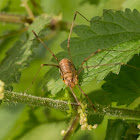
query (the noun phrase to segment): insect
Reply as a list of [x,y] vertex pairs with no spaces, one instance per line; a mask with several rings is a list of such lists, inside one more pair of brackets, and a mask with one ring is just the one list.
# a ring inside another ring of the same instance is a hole
[[[41,68],[41,67],[46,66],[51,66],[59,68],[60,73],[64,83],[65,83],[67,87],[69,87],[78,105],[81,106],[80,103],[73,90],[73,88],[77,85],[80,90],[82,93],[88,100],[95,111],[96,111],[96,109],[92,102],[89,98],[83,91],[78,83],[78,77],[81,71],[86,68],[101,66],[110,65],[126,65],[130,67],[138,69],[136,67],[123,63],[106,64],[91,66],[83,67],[84,63],[94,55],[101,51],[105,51],[107,49],[100,49],[93,53],[84,60],[78,70],[78,72],[76,69],[73,62],[70,51],[70,40],[74,24],[75,18],[76,20],[76,15],[78,14],[82,16],[84,18],[89,22],[91,22],[87,19],[77,11],[76,11],[71,27],[69,35],[68,40],[67,46],[70,59],[70,60],[66,58],[63,58],[60,62],[58,59],[45,44],[38,36],[35,32],[36,31],[32,31],[38,40],[43,44],[46,49],[47,47],[47,49],[56,60],[58,64],[59,65],[49,64],[41,64],[41,65],[34,79],[33,80],[31,85],[32,85],[38,74]],[[28,91],[30,87],[26,90],[26,92]],[[114,50],[109,50],[112,51],[116,51]]]

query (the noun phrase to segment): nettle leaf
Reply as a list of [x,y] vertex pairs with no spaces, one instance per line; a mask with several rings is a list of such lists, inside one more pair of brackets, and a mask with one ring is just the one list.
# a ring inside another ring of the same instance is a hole
[[105,140],[108,140],[114,137],[114,139],[122,139],[120,138],[125,137],[125,134],[128,128],[129,128],[129,124],[127,122],[120,120],[109,120],[108,122],[107,133],[106,131],[106,136]]
[[32,32],[32,30],[36,30],[34,31],[38,34],[46,24],[50,22],[50,17],[44,15],[35,19],[34,23],[30,26],[27,32],[27,33],[24,34],[24,36],[22,36],[19,42],[15,43],[13,47],[7,52],[7,55],[0,65],[0,79],[6,83],[4,84],[7,84],[18,83],[21,75],[21,70],[28,66],[31,61],[34,57],[34,54],[32,50],[36,45],[36,42],[32,40],[36,39],[36,38]]
[[[119,75],[115,75],[112,73],[107,77],[105,78],[105,82],[106,81],[102,87],[104,87],[102,88],[110,94],[108,95],[112,102],[117,102],[117,105],[124,105],[124,104],[128,106],[129,105],[136,99],[140,96],[140,70],[132,69],[128,69],[128,67],[123,67]],[[140,68],[140,61],[139,63],[140,57],[138,56],[134,57],[130,62],[130,64],[136,65],[135,66]],[[135,102],[135,106],[136,106],[140,103]]]
[[[76,68],[80,66],[86,57],[87,57],[96,51],[100,49],[107,49],[107,51],[102,51],[98,53],[89,59],[84,65],[84,67],[88,66],[92,66],[105,64],[122,63],[126,63],[132,58],[134,54],[139,54],[140,48],[140,14],[137,10],[131,11],[128,9],[126,9],[125,12],[121,11],[115,11],[115,12],[111,10],[105,11],[102,17],[95,17],[91,19],[90,26],[82,25],[74,27],[74,31],[77,35],[77,37],[71,38],[70,43],[70,50],[73,61]],[[96,79],[97,81],[101,81],[111,72],[118,74],[120,70],[121,65],[108,65],[106,66],[102,66],[94,67],[86,69],[80,73],[79,77],[80,85],[84,85],[90,82],[91,80]],[[58,69],[51,68],[46,74],[46,82],[43,88],[54,94],[60,91],[61,89],[66,87],[63,82],[60,78],[60,73],[59,75]],[[56,55],[60,60],[64,58],[69,58],[67,47],[67,39],[61,45],[64,50]],[[52,62],[57,62],[53,57]],[[110,50],[117,50],[115,51],[108,51]]]
[[127,139],[136,140],[138,138],[139,134],[139,129],[137,128],[137,124],[135,123],[128,123],[123,120],[118,120],[120,119],[115,120],[111,120],[111,118],[108,122],[108,125],[106,135],[105,140],[116,139],[122,139],[126,138]]

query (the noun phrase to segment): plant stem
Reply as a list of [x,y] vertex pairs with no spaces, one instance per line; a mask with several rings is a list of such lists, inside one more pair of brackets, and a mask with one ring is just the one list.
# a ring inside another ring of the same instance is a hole
[[[60,110],[65,111],[69,109],[68,104],[66,101],[56,100],[48,98],[34,96],[24,93],[19,93],[7,91],[5,91],[4,95],[4,99],[14,103],[16,103],[14,104],[19,103],[26,104],[30,106],[38,106],[36,107],[44,106],[48,108],[54,108]],[[76,103],[72,103],[73,108],[77,109],[76,108],[77,104]]]
[[69,139],[74,132],[77,127],[77,126],[79,122],[79,120],[80,118],[78,113],[72,120],[72,122],[70,126],[67,131],[66,135],[64,136],[63,140],[69,140]]
[[[60,110],[65,111],[69,110],[68,103],[68,102],[60,100],[56,100],[48,98],[34,96],[26,94],[18,93],[9,91],[5,91],[4,95],[4,99],[7,101],[9,101],[15,103],[19,103],[26,104],[30,106],[36,106],[38,107],[43,106],[48,108],[52,108]],[[95,108],[97,109],[96,113],[93,109],[94,108],[88,108],[86,111],[87,114],[91,115],[95,114],[112,116],[120,118],[131,119],[136,120],[140,120],[140,111],[125,109],[117,108],[107,107],[103,107],[105,106],[95,104],[95,106],[99,106]],[[71,103],[72,108],[75,110],[77,109],[77,103]]]
[[27,23],[30,24],[34,21],[32,19],[25,16],[20,15],[16,15],[4,13],[0,13],[0,22],[7,22],[12,23],[23,24]]
[[34,18],[34,15],[27,2],[27,0],[22,0],[22,6],[25,7],[25,8],[27,12],[29,17],[34,20],[35,16]]

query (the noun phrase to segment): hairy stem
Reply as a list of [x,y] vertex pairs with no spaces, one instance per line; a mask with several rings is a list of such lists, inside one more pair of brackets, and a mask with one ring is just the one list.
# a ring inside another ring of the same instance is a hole
[[[60,100],[56,100],[48,98],[34,96],[26,94],[19,93],[7,91],[5,91],[4,95],[4,99],[7,101],[15,103],[19,103],[26,104],[32,106],[36,106],[38,107],[43,106],[48,108],[52,108],[64,111],[69,110],[68,103],[68,102]],[[97,110],[96,112],[92,109],[94,108],[88,108],[86,111],[87,114],[91,115],[95,114],[104,115],[112,116],[120,118],[131,119],[136,120],[140,120],[140,111],[125,109],[118,108],[106,107],[99,105],[95,104]],[[72,108],[75,110],[77,109],[77,103],[71,103]]]

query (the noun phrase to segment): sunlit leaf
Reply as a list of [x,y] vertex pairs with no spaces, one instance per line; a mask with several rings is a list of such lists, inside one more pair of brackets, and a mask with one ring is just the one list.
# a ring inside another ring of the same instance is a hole
[[[126,9],[125,12],[121,11],[116,11],[116,12],[109,10],[110,11],[105,11],[102,17],[101,18],[97,17],[91,19],[91,21],[90,26],[83,25],[77,26],[74,29],[74,30],[78,37],[72,38],[71,37],[70,44],[70,50],[74,64],[77,68],[81,65],[85,58],[87,57],[99,49],[107,49],[107,51],[102,51],[98,53],[89,59],[84,65],[84,67],[91,66],[107,64],[122,63],[126,63],[132,58],[134,54],[139,54],[140,48],[140,14],[137,10],[131,11],[128,9]],[[84,85],[90,82],[91,80],[96,79],[97,81],[101,81],[111,72],[118,74],[120,70],[121,65],[106,65],[108,66],[103,66],[93,67],[86,69],[79,75],[80,85]],[[59,80],[60,82],[60,78],[58,70],[56,68],[56,72],[53,67],[46,75],[47,77],[47,81],[45,85],[44,84],[44,88],[52,92],[50,93],[54,94],[58,92],[63,88],[64,88],[64,83],[63,85],[61,81],[60,87],[57,83],[57,87],[56,84]],[[69,58],[67,47],[67,41],[66,39],[61,45],[65,52],[61,52],[56,55],[59,59],[60,60],[64,58]],[[53,57],[53,62],[57,62],[56,61]],[[115,51],[108,51],[110,50],[117,50]]]

